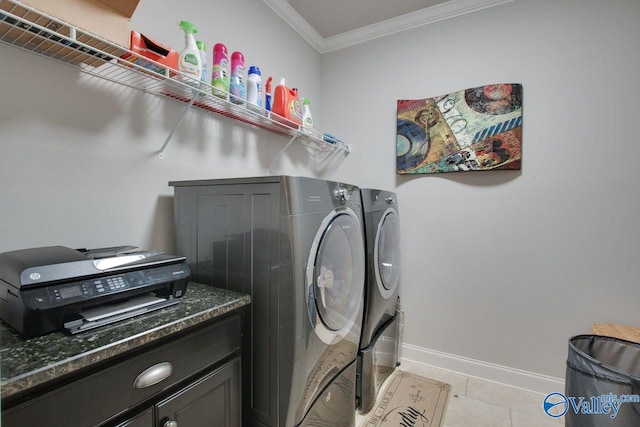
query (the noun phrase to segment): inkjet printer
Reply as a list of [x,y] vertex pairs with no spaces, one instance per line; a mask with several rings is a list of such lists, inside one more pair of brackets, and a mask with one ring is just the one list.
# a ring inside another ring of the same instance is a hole
[[137,251],[135,246],[92,249],[73,249],[61,246],[51,246],[0,253],[0,316],[3,320],[22,334],[30,337],[44,335],[54,331],[63,330],[73,334],[176,304],[185,293],[190,272],[184,257],[166,255],[161,252]]

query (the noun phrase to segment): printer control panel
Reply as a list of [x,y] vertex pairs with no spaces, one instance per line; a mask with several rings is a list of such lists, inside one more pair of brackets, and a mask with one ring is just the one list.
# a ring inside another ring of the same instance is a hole
[[[189,268],[183,263],[160,266],[152,269],[135,270],[109,276],[64,283],[49,285],[45,287],[30,289],[23,292],[24,303],[31,309],[40,310],[62,306],[99,298],[105,295],[111,295],[131,290],[136,288],[149,287],[157,284],[166,283],[168,277],[178,280],[189,277]],[[182,295],[174,295],[178,298]]]

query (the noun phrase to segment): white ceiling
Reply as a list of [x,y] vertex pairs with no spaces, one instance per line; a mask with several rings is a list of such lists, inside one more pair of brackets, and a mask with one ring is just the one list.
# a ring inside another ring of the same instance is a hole
[[513,1],[514,0],[262,0],[270,7],[308,42],[321,53],[329,52],[384,36],[473,12]]
[[425,9],[447,1],[448,0],[320,0],[286,0],[324,39],[330,37],[403,15]]

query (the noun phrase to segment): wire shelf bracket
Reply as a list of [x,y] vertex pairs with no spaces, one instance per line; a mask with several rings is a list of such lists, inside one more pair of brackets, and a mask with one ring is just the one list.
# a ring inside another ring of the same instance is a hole
[[195,93],[192,98],[190,102],[186,105],[177,121],[174,125],[164,142],[160,150],[159,151],[158,156],[160,160],[164,160],[165,156],[165,150],[167,146],[171,140],[174,134],[177,129],[182,123],[187,113],[191,108],[198,97],[198,93]]

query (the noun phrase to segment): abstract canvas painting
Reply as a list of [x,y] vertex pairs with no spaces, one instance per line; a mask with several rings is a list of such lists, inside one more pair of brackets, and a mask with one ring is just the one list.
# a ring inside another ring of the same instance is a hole
[[516,170],[521,169],[522,145],[522,84],[504,83],[483,86],[459,91],[436,97],[417,100],[397,100],[397,109],[396,170],[398,174],[427,174],[451,172],[501,170],[507,169]]

